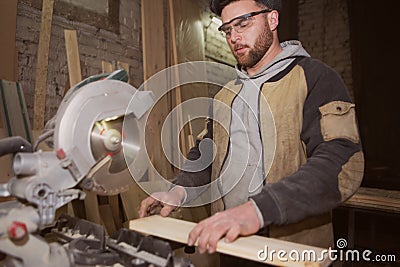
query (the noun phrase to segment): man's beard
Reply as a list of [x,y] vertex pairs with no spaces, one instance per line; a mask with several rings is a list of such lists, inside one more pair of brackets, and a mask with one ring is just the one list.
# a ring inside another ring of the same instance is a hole
[[[240,56],[234,53],[234,55],[239,65],[245,68],[250,68],[256,65],[264,56],[268,50],[271,46],[273,41],[273,35],[271,30],[270,30],[268,25],[266,25],[266,29],[259,35],[254,45],[254,47],[249,50],[248,54],[240,55]],[[234,48],[236,49],[241,45],[238,45],[238,46]]]

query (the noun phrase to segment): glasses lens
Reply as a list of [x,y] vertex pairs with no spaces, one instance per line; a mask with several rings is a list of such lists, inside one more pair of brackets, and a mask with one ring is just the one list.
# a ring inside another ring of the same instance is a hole
[[238,33],[242,33],[246,30],[252,25],[254,21],[253,17],[259,14],[260,14],[272,11],[273,10],[267,9],[255,12],[252,12],[235,18],[219,27],[219,29],[223,36],[227,38],[230,38],[232,30],[234,30]]
[[227,37],[228,35],[228,38],[231,34],[232,28],[232,26],[225,25],[227,26],[225,27],[220,28],[220,31],[223,37]]
[[242,18],[237,21],[233,26],[236,32],[241,33],[243,32],[252,25],[253,20],[252,17],[247,17],[249,18]]

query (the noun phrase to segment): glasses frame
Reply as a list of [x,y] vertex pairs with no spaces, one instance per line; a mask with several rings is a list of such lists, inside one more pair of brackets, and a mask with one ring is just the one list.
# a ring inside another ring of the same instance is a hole
[[[272,9],[267,8],[262,10],[248,13],[234,18],[229,21],[224,23],[220,26],[218,27],[218,31],[222,32],[220,33],[227,36],[227,33],[221,29],[225,26],[230,24],[234,21],[239,19],[243,19],[247,20],[250,18],[260,14],[270,12],[274,10]],[[232,29],[239,33],[234,25],[232,25],[231,28]]]

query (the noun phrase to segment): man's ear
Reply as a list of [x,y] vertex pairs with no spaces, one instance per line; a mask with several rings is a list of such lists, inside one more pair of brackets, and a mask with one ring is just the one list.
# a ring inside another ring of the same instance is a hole
[[279,12],[275,10],[272,10],[268,15],[268,20],[271,31],[275,31],[277,28],[279,24]]

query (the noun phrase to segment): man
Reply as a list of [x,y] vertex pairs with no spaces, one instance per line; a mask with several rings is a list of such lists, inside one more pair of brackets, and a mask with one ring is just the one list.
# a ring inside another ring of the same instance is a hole
[[[223,197],[212,204],[214,215],[200,222],[190,233],[188,244],[193,245],[197,240],[200,252],[215,252],[217,242],[223,238],[227,242],[232,242],[239,236],[254,235],[261,230],[271,237],[327,248],[333,245],[333,233],[331,221],[331,211],[355,192],[362,180],[364,165],[362,150],[356,123],[355,110],[345,86],[337,73],[321,62],[311,58],[298,41],[279,42],[277,28],[279,24],[280,0],[213,0],[210,4],[211,10],[222,18],[223,23],[220,29],[237,61],[238,78],[220,90],[214,98],[232,108],[231,114],[224,113],[216,106],[213,110],[213,123],[209,123],[208,137],[212,138],[216,144],[216,156],[211,167],[198,173],[181,172],[176,179],[176,185],[197,186],[220,178],[220,190]],[[188,194],[183,187],[177,186],[168,192],[156,193],[142,202],[139,216],[147,216],[155,206],[161,206],[161,216],[167,216],[183,201],[187,202]],[[245,146],[247,141],[247,163],[243,164],[239,150]],[[199,158],[200,154],[197,147],[190,150],[188,160]],[[227,120],[229,135],[217,124],[216,120]],[[239,177],[233,178],[238,170],[237,166],[244,170]],[[241,130],[240,123],[244,124],[245,134]]]

